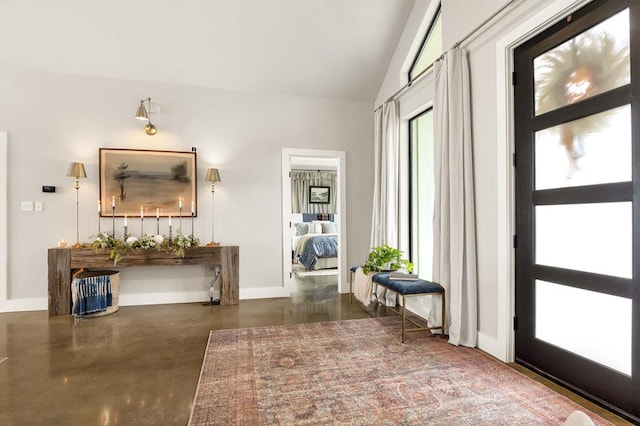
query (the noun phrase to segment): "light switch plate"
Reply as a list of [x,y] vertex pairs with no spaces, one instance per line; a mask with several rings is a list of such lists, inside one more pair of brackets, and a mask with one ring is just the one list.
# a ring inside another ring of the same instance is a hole
[[34,210],[34,206],[33,201],[22,201],[21,204],[21,211],[26,212],[30,212]]
[[34,208],[35,212],[42,212],[43,210],[43,202],[39,201],[36,201],[34,204]]

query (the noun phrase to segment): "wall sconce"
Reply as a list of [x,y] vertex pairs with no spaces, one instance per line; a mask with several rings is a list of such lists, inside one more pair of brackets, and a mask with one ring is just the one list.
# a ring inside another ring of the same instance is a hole
[[[155,135],[157,132],[157,128],[152,124],[150,120],[151,108],[151,97],[141,100],[140,99],[140,104],[137,110],[135,118],[142,120],[147,120],[147,123],[144,129],[147,135]],[[149,107],[147,111],[147,109],[143,103],[147,102]]]
[[220,174],[217,168],[209,168],[206,176],[205,181],[210,182],[211,184],[212,207],[212,211],[211,215],[212,219],[212,237],[211,242],[206,246],[218,246],[220,243],[215,242],[214,235],[214,201],[215,183],[221,182]]
[[76,199],[76,243],[71,248],[79,248],[82,246],[79,242],[79,203],[78,194],[80,186],[79,181],[80,178],[85,178],[87,177],[83,163],[73,162],[70,166],[66,177],[72,177],[75,179]]

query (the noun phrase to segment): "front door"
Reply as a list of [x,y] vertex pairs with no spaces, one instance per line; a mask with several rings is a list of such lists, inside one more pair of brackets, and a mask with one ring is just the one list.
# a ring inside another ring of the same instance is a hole
[[631,417],[640,418],[640,293],[638,288],[640,228],[640,88],[638,76],[640,71],[639,42],[640,2],[632,0],[596,0],[515,50],[516,223],[516,361],[529,366],[586,395]]

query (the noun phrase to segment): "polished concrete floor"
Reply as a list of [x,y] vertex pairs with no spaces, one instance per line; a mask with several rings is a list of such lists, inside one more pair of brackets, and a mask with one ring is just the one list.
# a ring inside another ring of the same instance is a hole
[[[279,299],[244,300],[235,306],[208,306],[193,304],[123,307],[115,314],[104,317],[76,320],[71,315],[51,317],[45,312],[8,313],[0,314],[0,361],[7,357],[0,365],[0,425],[185,425],[188,420],[208,336],[210,330],[362,318],[374,315],[387,315],[383,308],[367,312],[357,303],[349,304],[348,295],[339,295],[333,277],[319,277],[300,281],[291,298]],[[618,424],[625,424],[614,417],[609,417]]]

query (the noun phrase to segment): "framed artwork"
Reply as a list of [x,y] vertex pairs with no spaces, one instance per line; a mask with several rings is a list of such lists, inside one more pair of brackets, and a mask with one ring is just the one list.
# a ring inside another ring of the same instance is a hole
[[99,208],[100,216],[110,216],[149,217],[186,216],[197,215],[196,152],[187,152],[100,148],[99,154],[100,194]]
[[326,186],[309,186],[309,203],[318,204],[329,204],[330,200],[330,187]]

